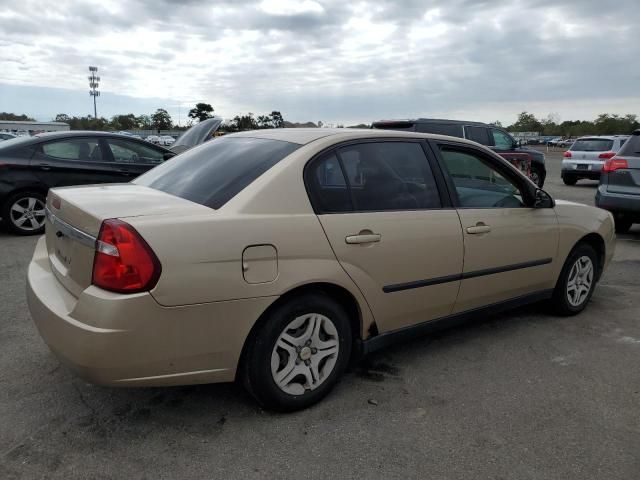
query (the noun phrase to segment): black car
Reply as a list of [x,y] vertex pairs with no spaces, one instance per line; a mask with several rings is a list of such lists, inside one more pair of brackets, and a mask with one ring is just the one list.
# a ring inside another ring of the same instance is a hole
[[633,223],[640,223],[640,130],[635,130],[616,155],[606,160],[601,170],[600,181],[596,194],[595,202],[597,206],[609,211],[614,215],[616,231],[620,233],[628,232]]
[[175,155],[171,150],[120,134],[84,131],[43,133],[32,137],[20,137],[0,142],[0,215],[10,231],[25,235],[42,233],[44,227],[45,215],[45,199],[49,188],[73,185],[102,183],[127,182]]
[[372,128],[412,131],[445,135],[468,139],[489,147],[501,156],[512,163],[524,160],[529,160],[531,164],[529,177],[542,189],[546,176],[545,157],[543,153],[533,149],[524,148],[507,132],[502,128],[479,122],[452,120],[419,118],[411,120],[389,120],[373,122]]

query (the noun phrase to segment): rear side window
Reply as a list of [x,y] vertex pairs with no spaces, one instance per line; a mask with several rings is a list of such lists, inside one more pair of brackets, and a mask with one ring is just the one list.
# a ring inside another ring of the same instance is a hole
[[640,157],[640,135],[633,135],[627,139],[618,153],[618,156],[635,157]]
[[313,164],[306,174],[307,184],[314,207],[320,213],[334,213],[350,211],[375,211],[429,209],[441,207],[438,191],[429,164],[420,144],[411,142],[370,142],[341,147],[337,152]]
[[467,139],[474,141],[483,145],[489,145],[489,138],[488,129],[483,126],[465,126],[466,136]]
[[574,151],[596,152],[603,151],[610,151],[613,147],[613,140],[596,138],[587,138],[585,139],[579,139],[575,141],[569,150]]
[[456,137],[463,138],[462,125],[458,124],[450,124],[428,123],[418,123],[416,126],[416,132],[444,135]]
[[278,162],[300,147],[300,145],[272,139],[241,137],[223,137],[203,144],[173,158],[137,178],[133,183],[149,187],[216,209],[223,205]]
[[45,143],[40,146],[39,152],[45,156],[61,160],[82,161],[102,161],[102,152],[97,138],[75,138]]

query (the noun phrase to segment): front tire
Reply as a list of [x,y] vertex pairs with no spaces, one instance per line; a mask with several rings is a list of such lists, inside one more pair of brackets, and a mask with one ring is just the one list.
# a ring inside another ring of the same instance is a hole
[[553,310],[558,314],[564,316],[576,315],[584,309],[589,301],[595,289],[597,277],[598,259],[596,252],[590,245],[583,243],[575,247],[566,260],[555,288],[551,302]]
[[536,167],[537,166],[532,166],[530,170],[530,179],[540,188],[542,188],[544,183],[543,177],[540,168]]
[[321,293],[308,293],[291,299],[274,309],[249,339],[242,368],[245,387],[263,408],[283,412],[306,408],[318,402],[327,395],[340,378],[347,366],[351,355],[352,337],[349,319],[341,305],[331,298]]
[[13,194],[7,199],[2,207],[2,217],[7,226],[10,231],[19,235],[36,235],[44,232],[46,198],[41,192],[25,191]]

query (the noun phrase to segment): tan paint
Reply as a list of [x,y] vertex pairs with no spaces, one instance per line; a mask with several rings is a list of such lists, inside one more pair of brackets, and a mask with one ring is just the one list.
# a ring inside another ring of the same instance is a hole
[[[282,295],[298,287],[314,283],[329,283],[343,288],[355,298],[360,311],[361,336],[366,339],[374,322],[382,332],[554,286],[568,253],[582,237],[594,232],[606,242],[606,264],[613,254],[614,238],[611,214],[594,208],[560,201],[554,209],[445,210],[346,214],[315,216],[302,180],[305,163],[317,153],[342,141],[365,138],[451,138],[422,134],[377,130],[280,129],[239,134],[307,143],[244,189],[218,211],[155,190],[131,184],[53,189],[63,204],[55,214],[72,225],[95,236],[104,218],[123,218],[142,234],[162,263],[162,276],[151,293],[124,295],[110,293],[90,285],[93,256],[90,246],[59,244],[50,223],[45,238],[39,241],[28,274],[28,301],[35,323],[52,350],[66,363],[94,382],[114,385],[169,385],[233,380],[246,337],[260,315]],[[421,280],[552,257],[551,265],[391,293],[382,292],[383,285]],[[345,237],[365,230],[381,235],[380,242],[365,246],[345,243]],[[462,229],[481,221],[491,226],[491,233],[476,235],[465,234]],[[272,250],[250,250],[262,245],[273,245],[277,253],[275,276]]]

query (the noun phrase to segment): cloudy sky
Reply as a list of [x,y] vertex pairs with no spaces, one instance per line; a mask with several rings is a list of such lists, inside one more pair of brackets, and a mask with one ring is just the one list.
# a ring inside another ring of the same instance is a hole
[[87,84],[88,65],[97,65],[102,81],[97,113],[106,116],[124,112],[148,113],[162,106],[183,123],[189,106],[200,100],[212,104],[218,114],[228,117],[247,112],[262,113],[280,109],[286,120],[317,121],[351,124],[385,118],[428,116],[511,123],[520,111],[527,110],[543,117],[554,111],[563,120],[592,118],[601,112],[640,114],[640,64],[636,57],[640,31],[637,20],[637,0],[413,0],[347,1],[343,0],[177,1],[160,0],[98,1],[58,0],[54,2],[0,0],[0,110],[27,114],[46,121],[61,112],[82,116],[93,112]]

